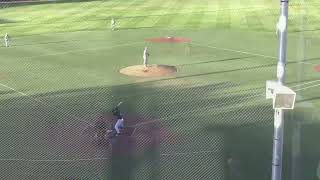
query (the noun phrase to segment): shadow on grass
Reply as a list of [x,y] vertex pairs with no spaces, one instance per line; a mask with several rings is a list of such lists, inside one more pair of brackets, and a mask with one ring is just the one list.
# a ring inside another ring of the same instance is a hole
[[0,9],[3,8],[17,7],[22,6],[40,5],[45,4],[51,4],[68,3],[77,3],[86,2],[97,1],[101,1],[99,0],[5,0],[0,2]]
[[[237,121],[241,120],[241,123],[234,125],[228,125],[227,123],[218,125],[212,122],[202,128],[203,130],[210,134],[220,131],[226,134],[226,145],[225,149],[227,162],[226,167],[226,177],[232,177],[228,179],[231,179],[235,177],[239,180],[254,179],[271,179],[272,156],[273,136],[273,110],[271,106],[248,106],[248,108],[232,110],[227,113],[221,113],[214,116],[217,118],[230,119],[230,121]],[[312,139],[320,131],[320,122],[308,123],[311,115],[304,115],[301,113],[295,112],[293,117],[287,112],[285,116],[285,120],[283,164],[283,179],[287,180],[291,179],[292,169],[292,143],[294,123],[297,120],[307,123],[302,125],[301,136],[301,160],[299,165],[302,177],[301,179],[313,179],[315,175],[317,164],[320,159],[318,152],[320,149],[319,143]]]
[[0,24],[6,24],[11,23],[15,23],[18,21],[15,21],[7,19],[0,18]]

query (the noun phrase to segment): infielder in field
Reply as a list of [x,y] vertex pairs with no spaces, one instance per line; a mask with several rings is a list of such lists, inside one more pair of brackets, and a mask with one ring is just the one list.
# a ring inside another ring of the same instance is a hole
[[114,31],[116,27],[116,22],[114,18],[112,18],[111,21],[111,27],[112,31]]
[[148,58],[150,54],[148,53],[148,49],[146,46],[143,53],[143,57],[144,63],[143,63],[146,68],[148,65]]
[[10,38],[7,32],[4,37],[5,45],[5,47],[9,47],[10,45]]

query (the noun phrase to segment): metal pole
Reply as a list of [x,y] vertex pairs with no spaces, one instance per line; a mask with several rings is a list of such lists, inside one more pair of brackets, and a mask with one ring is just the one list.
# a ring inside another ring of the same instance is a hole
[[[282,174],[282,165],[283,143],[284,121],[284,111],[281,109],[277,109],[275,110],[274,123],[274,131],[273,148],[272,171],[272,180],[281,180]],[[283,85],[285,81],[285,69],[287,54],[287,37],[288,15],[288,0],[281,0],[281,13],[279,19],[278,25],[279,39],[279,43],[280,47],[279,52],[279,59],[277,67],[277,73],[278,83],[279,85]]]
[[283,114],[283,110],[277,109],[275,111],[274,131],[273,150],[272,169],[272,180],[281,180],[282,165],[282,161],[283,143],[283,137],[284,127]]

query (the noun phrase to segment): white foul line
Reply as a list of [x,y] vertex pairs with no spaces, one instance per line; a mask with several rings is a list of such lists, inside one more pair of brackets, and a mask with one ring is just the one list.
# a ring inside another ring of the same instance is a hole
[[141,42],[136,42],[120,44],[106,47],[102,47],[92,48],[85,49],[73,50],[61,52],[54,53],[50,53],[41,55],[25,57],[23,57],[27,59],[29,58],[33,58],[49,56],[62,55],[71,53],[87,51],[91,51],[105,49],[109,49],[117,47],[127,46],[131,46],[132,45],[146,43],[139,41]]
[[[195,43],[189,43],[197,46],[207,47],[209,48],[216,49],[226,51],[235,52],[243,54],[252,55],[261,57],[274,59],[278,59],[278,57],[274,56],[272,56],[256,53],[245,51],[238,50],[226,48],[222,48],[214,46],[206,45]],[[296,62],[296,63],[312,65],[316,65],[316,63],[305,62],[303,61],[301,62]]]
[[88,122],[83,120],[80,118],[76,116],[61,110],[40,100],[32,97],[29,95],[19,91],[9,86],[2,83],[0,83],[0,85],[9,89],[23,96],[25,96],[39,103],[44,104],[44,105],[53,107],[54,110],[63,114],[66,114],[71,117],[78,120],[79,121],[81,121],[87,123],[92,126],[92,124]]
[[13,91],[19,94],[24,96],[28,96],[28,95],[22,92],[16,90],[11,87],[8,86],[4,84],[0,83],[0,85]]
[[315,81],[310,81],[305,83],[299,84],[292,86],[291,87],[291,88],[301,86],[301,85],[312,84],[316,82],[320,81],[320,80],[313,80]]
[[320,84],[316,84],[316,85],[309,86],[295,90],[295,91],[299,91],[309,89],[315,87],[320,86]]
[[237,50],[233,49],[225,48],[215,47],[217,46],[204,45],[196,43],[190,43],[193,45],[205,47],[216,49],[221,50],[227,51],[240,53],[250,55],[258,56],[267,58],[278,59],[278,57],[266,55],[255,53],[244,51]]

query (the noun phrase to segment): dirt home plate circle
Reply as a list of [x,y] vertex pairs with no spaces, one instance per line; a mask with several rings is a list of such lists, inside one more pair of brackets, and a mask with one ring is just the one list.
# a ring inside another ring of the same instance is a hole
[[145,77],[154,77],[169,76],[174,74],[177,72],[177,68],[174,66],[164,65],[160,65],[152,64],[154,65],[149,65],[146,67],[143,65],[136,65],[127,67],[120,69],[120,73],[121,73],[128,76]]

